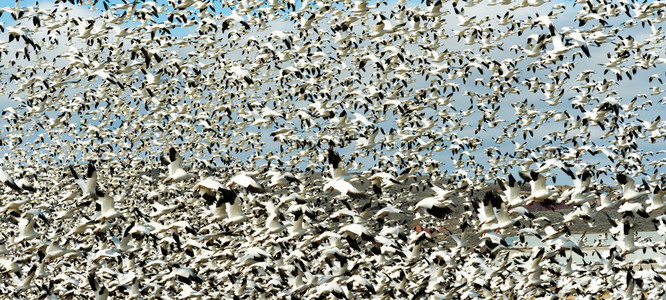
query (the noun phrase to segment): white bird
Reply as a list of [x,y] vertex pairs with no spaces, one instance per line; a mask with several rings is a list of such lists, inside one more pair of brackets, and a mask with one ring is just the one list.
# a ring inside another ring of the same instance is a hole
[[244,214],[242,208],[241,200],[236,197],[230,202],[224,204],[226,205],[227,219],[225,220],[225,224],[230,225],[238,224],[249,218],[250,216]]
[[[640,191],[640,192],[636,190],[635,184],[633,179],[621,173],[616,176],[618,183],[622,184],[622,200],[627,201],[631,201],[636,200],[641,197],[648,194],[648,191]],[[645,182],[643,183],[647,186]]]
[[272,188],[285,186],[291,183],[295,182],[300,184],[301,182],[298,178],[291,173],[289,172],[284,173],[277,171],[267,171],[266,174],[270,176],[271,176],[271,183],[269,184],[269,188]]
[[407,168],[397,177],[389,173],[383,172],[379,172],[374,174],[367,179],[372,183],[372,188],[374,193],[378,196],[382,196],[382,188],[391,188],[396,185],[401,184],[400,178],[404,178],[404,176],[410,172],[411,168]]
[[627,220],[622,225],[623,229],[622,234],[623,239],[620,245],[621,251],[621,256],[632,253],[642,248],[635,244],[634,235],[635,232],[632,227]]
[[555,196],[557,192],[550,190],[546,185],[546,178],[542,175],[534,171],[529,172],[520,172],[519,174],[523,180],[530,182],[531,190],[530,196],[527,196],[528,204],[536,203],[540,203],[547,207],[552,207],[558,203],[550,198]]
[[95,296],[95,300],[104,300],[108,299],[109,295],[109,291],[104,285],[100,286],[96,278],[94,273],[90,273],[88,276],[88,281],[92,290],[94,291]]
[[483,200],[480,202],[480,206],[478,200],[474,201],[473,204],[478,214],[479,223],[481,226],[481,230],[485,232],[492,229],[494,222],[498,220],[494,210],[494,205],[499,207],[497,198],[495,198],[492,192],[488,191],[484,196]]
[[19,222],[19,235],[14,242],[19,243],[24,241],[28,241],[39,237],[43,235],[35,231],[34,226],[36,222],[37,218],[33,218],[29,219],[21,219]]
[[26,199],[20,199],[22,200],[17,200],[11,201],[7,203],[1,208],[0,209],[0,213],[6,213],[15,217],[20,217],[21,213],[20,209],[23,205],[27,203],[29,201]]
[[662,190],[659,186],[656,186],[653,191],[653,192],[648,200],[649,205],[646,209],[647,214],[648,213],[652,213],[652,212],[660,209],[666,207],[666,203],[664,200],[664,196],[666,195],[666,191]]
[[634,217],[634,213],[644,218],[649,218],[649,215],[643,207],[644,206],[640,203],[624,202],[618,209],[618,213],[621,213],[626,216]]
[[224,185],[215,179],[215,177],[210,176],[198,182],[192,189],[196,192],[209,203],[215,202],[217,200],[216,196],[217,192],[221,189],[225,189]]
[[339,154],[333,149],[334,145],[333,142],[329,142],[329,147],[327,151],[328,155],[328,161],[331,174],[331,178],[335,179],[346,176],[346,172],[345,167],[343,163]]
[[516,220],[510,217],[509,213],[507,210],[506,204],[497,194],[493,193],[495,200],[493,204],[493,209],[496,215],[497,223],[493,228],[496,230],[502,229],[506,229],[516,224]]
[[189,173],[183,169],[183,160],[182,156],[178,153],[174,147],[170,147],[168,156],[161,156],[160,158],[163,165],[168,165],[168,172],[169,174],[163,181],[164,184],[186,180],[195,177],[195,175]]
[[338,191],[341,195],[348,196],[353,199],[360,200],[369,198],[367,194],[359,190],[350,183],[341,177],[336,178],[327,180],[329,181],[324,185],[323,189],[328,192],[334,190]]
[[338,232],[343,238],[352,235],[353,238],[360,238],[365,241],[372,242],[375,240],[373,235],[367,227],[361,224],[349,224],[340,228]]
[[378,143],[376,142],[376,138],[378,134],[379,129],[376,128],[370,132],[367,136],[368,137],[359,137],[356,141],[357,143],[356,148],[359,149],[373,149]]
[[244,188],[251,193],[265,193],[266,189],[252,178],[245,172],[241,172],[230,179],[226,185],[228,188],[232,188],[234,185],[238,185]]
[[[33,182],[30,182],[27,177],[31,175],[25,176],[24,174],[24,176],[20,178],[15,182],[18,187],[22,190],[24,190],[32,192],[36,192]],[[3,171],[0,167],[0,181],[2,181],[2,173]],[[36,180],[36,176],[32,175],[30,176],[34,177]]]
[[508,178],[508,184],[506,185],[500,180],[497,181],[500,187],[503,192],[501,195],[504,201],[507,202],[509,207],[516,207],[524,205],[525,201],[521,198],[520,193],[520,187],[517,183],[513,175],[511,173]]
[[190,285],[194,283],[202,283],[203,279],[191,268],[186,267],[182,267],[176,263],[173,267],[172,271],[168,274],[162,278],[162,283],[169,282],[167,281],[175,279],[185,284]]
[[578,175],[574,174],[570,169],[566,168],[562,168],[563,171],[572,178],[574,185],[575,186],[562,194],[562,198],[567,199],[571,194],[578,193],[585,193],[588,189],[591,182],[592,174],[588,169],[584,170],[582,174]]
[[96,220],[101,221],[105,221],[114,219],[122,216],[122,214],[116,210],[115,205],[115,201],[114,196],[111,196],[110,193],[106,193],[105,195],[101,196],[99,200],[97,200],[101,202],[97,205],[100,205],[100,214]]
[[152,218],[158,218],[164,215],[171,213],[177,209],[183,207],[180,204],[164,205],[158,202],[154,202],[151,206],[153,211],[148,215]]
[[34,279],[38,264],[33,264],[29,271],[28,272],[25,279],[17,285],[16,289],[15,287],[15,292],[19,292],[27,290],[35,286],[35,285],[32,284],[33,279]]
[[453,191],[448,190],[448,191],[438,187],[433,184],[429,183],[432,187],[433,191],[435,191],[436,195],[422,199],[416,205],[414,210],[417,210],[423,208],[430,214],[438,218],[443,218],[451,214],[453,211],[451,207],[453,206],[453,202],[451,198],[448,198],[453,195]]
[[89,198],[96,200],[101,194],[97,187],[97,172],[95,166],[91,161],[88,165],[85,179],[81,178],[74,168],[70,164],[69,168],[77,184],[81,189],[84,199]]
[[5,185],[9,187],[13,190],[17,192],[21,192],[22,190],[4,169],[5,168],[0,167],[0,182],[4,183]]
[[614,201],[612,200],[612,196],[607,193],[599,193],[597,190],[595,193],[598,195],[600,204],[601,205],[596,208],[597,211],[602,211],[602,210],[615,208],[619,203],[619,201]]
[[565,204],[568,205],[579,206],[589,202],[589,201],[593,199],[592,196],[595,194],[591,192],[584,193],[586,192],[581,192],[578,190],[574,190],[573,192],[569,194],[570,198]]
[[58,244],[58,236],[55,236],[49,243],[46,249],[45,254],[45,258],[48,262],[50,260],[59,258],[64,256],[70,253],[74,253],[75,251],[71,249],[64,248]]

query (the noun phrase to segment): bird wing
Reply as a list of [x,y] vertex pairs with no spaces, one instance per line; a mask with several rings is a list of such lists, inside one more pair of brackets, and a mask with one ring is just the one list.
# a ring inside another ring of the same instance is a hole
[[9,174],[4,171],[5,170],[0,169],[0,181],[1,181],[12,189],[19,192],[21,191],[21,188],[17,186],[13,179],[9,176]]

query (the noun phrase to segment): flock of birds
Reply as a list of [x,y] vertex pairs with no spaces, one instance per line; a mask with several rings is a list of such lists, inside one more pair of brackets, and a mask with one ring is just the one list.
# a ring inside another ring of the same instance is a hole
[[[0,181],[5,185],[0,197],[0,294],[13,298],[68,299],[90,298],[173,299],[285,298],[330,299],[387,298],[413,299],[524,298],[664,298],[666,240],[645,239],[637,231],[638,224],[649,223],[662,238],[666,232],[664,150],[660,148],[666,129],[659,116],[663,109],[664,34],[660,25],[666,18],[666,1],[588,0],[552,3],[543,0],[393,1],[204,1],[198,0],[66,1],[22,7],[0,7],[0,94],[3,98]],[[591,242],[569,230],[578,223],[603,236]],[[563,213],[556,219],[531,210],[538,205]],[[649,250],[656,255],[630,257]]]

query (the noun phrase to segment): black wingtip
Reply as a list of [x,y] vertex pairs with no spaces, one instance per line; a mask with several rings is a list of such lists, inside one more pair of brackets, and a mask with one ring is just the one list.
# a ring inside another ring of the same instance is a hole
[[368,195],[364,193],[360,192],[359,193],[351,192],[347,192],[347,195],[351,197],[352,199],[357,200],[366,200],[368,197]]
[[166,156],[160,156],[160,161],[162,165],[169,165],[170,163],[170,162],[167,158]]
[[582,44],[581,49],[585,55],[589,58],[591,57],[589,49],[587,45],[583,45]]
[[217,197],[216,199],[215,195],[210,195],[205,193],[200,196],[205,200],[205,201],[207,205],[210,205],[216,202],[217,201]]
[[264,193],[266,192],[265,188],[261,187],[258,187],[250,185],[246,188],[250,193]]
[[382,192],[381,185],[373,184],[372,186],[373,192],[376,194],[374,195],[381,196],[382,194]]
[[426,210],[426,211],[432,215],[437,218],[444,218],[449,215],[453,213],[452,209],[446,206],[432,206],[431,208]]
[[170,163],[175,161],[177,156],[177,152],[175,148],[174,147],[170,147],[169,154]]
[[96,292],[97,291],[99,290],[99,286],[97,281],[95,278],[94,274],[90,274],[88,277],[88,280],[92,290]]
[[12,189],[18,192],[20,192],[22,191],[20,187],[19,187],[14,183],[8,180],[9,181],[5,181],[5,185],[6,185]]
[[506,191],[507,189],[503,182],[503,181],[498,179],[497,182],[497,183],[502,191]]
[[530,176],[533,181],[537,181],[538,179],[539,173],[535,171],[530,171]]
[[340,164],[341,160],[341,159],[338,153],[332,148],[332,147],[328,149],[328,160],[330,165],[334,168],[338,168]]
[[218,191],[222,194],[220,198],[221,204],[219,201],[217,206],[221,206],[222,203],[228,203],[233,204],[236,198],[237,198],[237,194],[233,191],[228,189],[223,188],[219,188]]
[[69,168],[72,175],[75,179],[80,179],[79,175],[78,174],[73,167],[73,166],[70,165]]
[[93,162],[92,164],[92,162],[88,164],[87,173],[87,178],[89,178],[93,177],[94,172],[95,174],[96,169]]

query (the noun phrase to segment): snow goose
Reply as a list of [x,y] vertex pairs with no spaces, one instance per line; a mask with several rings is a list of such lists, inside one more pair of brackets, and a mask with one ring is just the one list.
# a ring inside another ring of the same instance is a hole
[[359,224],[353,223],[355,224],[349,224],[340,228],[338,233],[344,238],[351,236],[354,238],[360,238],[365,241],[374,242],[374,236],[365,225]]
[[196,176],[187,172],[183,168],[183,160],[182,156],[178,153],[174,147],[170,147],[168,156],[161,156],[160,158],[163,165],[168,165],[168,171],[169,175],[164,179],[163,183],[166,184],[172,182],[178,182],[191,178]]
[[199,195],[203,198],[209,203],[216,201],[216,194],[218,190],[226,187],[221,183],[215,179],[215,177],[210,176],[198,182],[193,188],[194,191],[199,193]]
[[172,272],[162,278],[162,284],[170,280],[175,279],[190,286],[193,283],[203,283],[203,279],[199,276],[197,274],[192,268],[185,267],[181,267],[178,263],[172,264]]
[[[36,175],[25,175],[25,172],[24,175],[15,182],[18,187],[22,190],[24,190],[32,192],[36,192],[36,188],[34,186],[33,182],[29,181],[27,177],[34,177],[36,180]],[[0,173],[0,181],[4,181],[2,179],[2,174]],[[2,171],[0,168],[0,172],[3,172]]]
[[374,174],[368,178],[371,183],[372,181],[372,187],[373,191],[377,196],[381,196],[382,192],[382,188],[391,188],[396,185],[401,184],[401,180],[403,180],[406,175],[410,173],[411,168],[407,168],[400,173],[397,177],[392,174],[385,172],[379,172]]
[[266,189],[260,184],[256,182],[253,178],[249,176],[247,172],[241,172],[230,179],[226,185],[228,188],[232,188],[234,185],[238,185],[244,188],[251,193],[265,193]]
[[528,172],[524,171],[519,173],[522,179],[526,181],[526,182],[530,182],[531,190],[530,196],[525,200],[528,200],[528,204],[536,203],[540,203],[548,208],[552,208],[558,203],[550,197],[557,195],[557,192],[551,190],[546,184],[546,178],[541,174],[534,171],[530,171]]
[[110,193],[106,193],[100,197],[100,214],[97,218],[96,221],[105,221],[114,219],[119,217],[123,218],[121,213],[116,210],[115,205],[116,200],[115,200],[114,196],[110,195]]
[[598,191],[595,192],[599,198],[600,205],[596,209],[597,211],[601,211],[605,209],[612,209],[616,207],[619,203],[619,201],[616,201],[612,200],[612,196],[607,193],[601,193]]
[[376,128],[371,131],[371,132],[367,134],[367,136],[360,137],[355,141],[357,142],[356,149],[366,150],[373,149],[376,145],[380,144],[375,141],[378,134],[379,130],[380,129]]
[[334,150],[334,143],[329,141],[329,147],[327,151],[328,155],[327,156],[331,174],[331,178],[335,179],[341,177],[346,176],[346,172],[345,167],[340,156],[337,151]]
[[231,203],[235,201],[236,196],[235,192],[231,191],[232,190],[223,189],[223,194],[214,204],[214,206],[211,205],[212,214],[211,219],[212,222],[216,222],[216,221],[224,219],[228,217],[227,208],[227,204]]
[[562,198],[568,198],[571,194],[578,193],[583,193],[587,191],[591,182],[592,174],[588,169],[584,170],[582,174],[578,175],[573,173],[570,169],[566,168],[561,168],[563,172],[569,176],[573,181],[574,187],[570,189],[562,194]]
[[95,300],[104,300],[108,299],[109,295],[109,290],[104,286],[99,284],[96,278],[94,273],[90,273],[88,276],[88,280],[89,284],[95,295]]
[[620,245],[621,252],[620,255],[623,256],[634,252],[637,250],[641,249],[641,247],[637,246],[634,239],[635,233],[633,226],[631,226],[629,222],[625,220],[622,225],[622,242]]
[[453,211],[451,207],[455,206],[450,198],[454,192],[453,190],[446,190],[433,184],[428,182],[435,194],[434,196],[428,197],[421,200],[415,206],[414,210],[417,210],[421,208],[425,209],[428,213],[437,218],[443,218],[451,214]]
[[506,186],[501,180],[497,180],[500,187],[504,194],[501,195],[508,204],[509,207],[515,207],[524,205],[525,201],[520,197],[520,187],[517,183],[513,175],[511,173],[508,178],[508,183]]
[[28,241],[37,238],[41,236],[41,234],[35,231],[34,227],[37,219],[33,218],[28,219],[22,218],[19,222],[19,236],[15,239],[15,243],[20,243],[24,241]]
[[484,196],[484,200],[480,201],[476,198],[472,203],[478,215],[479,223],[481,226],[481,230],[485,232],[486,231],[491,230],[492,225],[497,219],[494,209],[493,202],[495,202],[495,206],[498,206],[497,199],[494,197],[492,192],[488,191]]
[[[563,216],[563,222],[570,224],[576,220],[581,219],[585,222],[590,221],[593,219],[597,212],[597,211],[593,210],[589,202],[585,202],[585,203],[577,207],[569,213]],[[591,222],[589,225],[592,226]]]
[[579,190],[574,190],[573,192],[569,194],[570,199],[565,203],[567,205],[580,206],[584,204],[590,202],[588,201],[593,200],[593,197],[594,193],[590,192],[582,192]]
[[17,200],[11,201],[7,203],[1,208],[0,209],[0,213],[5,213],[15,217],[20,217],[21,213],[20,209],[23,205],[27,203],[29,201],[26,199],[20,199],[22,200]]
[[307,206],[303,204],[299,204],[295,205],[291,205],[287,210],[288,213],[292,213],[294,215],[294,219],[291,226],[289,229],[290,235],[285,239],[290,240],[299,237],[307,233],[310,228],[307,224],[304,224],[304,218],[306,215],[310,218],[314,218],[314,212]]
[[76,205],[76,206],[70,209],[59,211],[55,213],[56,217],[56,220],[63,220],[68,219],[73,217],[76,212],[84,208],[85,207],[89,207],[92,202],[92,200],[88,200]]
[[[636,200],[641,197],[648,194],[648,191],[637,191],[635,185],[634,180],[624,174],[621,173],[616,176],[618,183],[622,185],[622,201],[631,201]],[[649,190],[647,183],[644,180],[645,187]]]
[[369,198],[367,194],[359,190],[350,183],[341,177],[337,178],[327,180],[329,181],[324,185],[323,189],[328,192],[335,190],[339,192],[342,196],[348,196],[353,199],[357,200],[361,200]]
[[646,209],[646,213],[651,213],[664,207],[666,207],[666,203],[664,200],[664,195],[666,195],[666,191],[662,190],[659,186],[656,186],[653,191],[648,201],[649,205]]
[[13,190],[17,192],[21,192],[22,190],[4,169],[5,168],[0,167],[0,181]]
[[35,276],[36,270],[37,270],[38,264],[34,263],[28,272],[25,279],[23,281],[17,282],[17,285],[14,291],[17,292],[21,292],[29,289],[36,286],[32,283],[32,282]]
[[271,183],[269,184],[269,188],[272,188],[285,186],[291,183],[295,182],[300,184],[301,182],[297,177],[292,174],[293,173],[287,172],[283,173],[278,171],[267,171],[266,174],[271,177]]
[[347,177],[344,165],[338,153],[333,149],[334,145],[334,142],[329,142],[329,147],[327,151],[327,156],[331,174],[331,178],[324,185],[323,190],[328,192],[335,190],[344,196],[348,196],[356,200],[367,199],[368,195],[355,187],[351,183],[345,179]]
[[225,221],[225,225],[231,225],[238,224],[249,218],[249,216],[244,214],[241,203],[240,198],[234,197],[232,201],[225,204],[226,206],[227,218]]
[[70,165],[69,168],[73,177],[75,178],[75,181],[80,188],[82,192],[84,199],[90,198],[96,200],[101,192],[97,188],[97,172],[95,166],[91,161],[88,165],[85,179],[81,178],[77,172],[75,171],[74,167]]
[[570,233],[568,228],[566,225],[562,225],[562,227],[558,230],[551,226],[548,226],[544,228],[544,232],[546,236],[543,236],[541,240],[543,242],[555,239],[561,236],[566,233],[566,235]]
[[179,208],[183,208],[185,206],[181,204],[165,205],[164,205],[160,203],[156,202],[151,205],[152,211],[149,215],[152,218],[158,218],[164,215],[170,214],[174,211]]
[[[48,261],[62,257],[70,253],[74,253],[75,251],[71,249],[64,248],[60,245],[58,243],[59,236],[55,235],[57,236],[53,237],[46,248],[45,255],[45,260]],[[67,244],[67,242],[64,243]]]
[[495,200],[491,202],[493,205],[493,209],[495,213],[497,221],[497,225],[492,228],[495,230],[506,229],[517,224],[517,220],[511,218],[507,209],[506,204],[496,193],[492,193]]
[[649,215],[641,203],[637,203],[625,202],[618,208],[618,213],[622,213],[624,217],[629,216],[627,217],[632,217],[636,214],[644,218],[649,218]]

